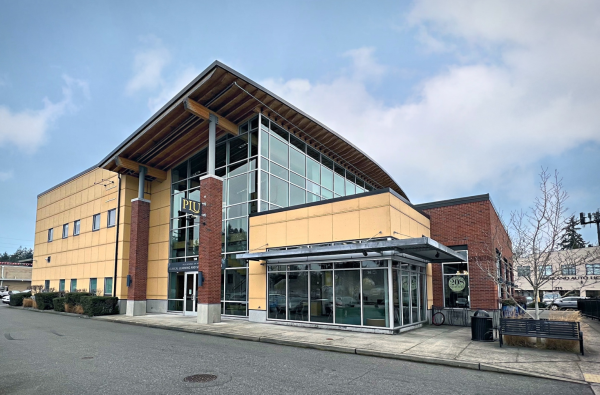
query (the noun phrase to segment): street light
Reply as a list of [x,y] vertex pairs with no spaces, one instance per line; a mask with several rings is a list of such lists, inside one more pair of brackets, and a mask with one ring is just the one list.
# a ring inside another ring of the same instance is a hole
[[596,211],[598,212],[592,213],[588,213],[588,218],[587,220],[584,213],[580,213],[580,224],[583,225],[591,224],[595,223],[597,227],[598,243],[599,247],[600,245],[600,210]]

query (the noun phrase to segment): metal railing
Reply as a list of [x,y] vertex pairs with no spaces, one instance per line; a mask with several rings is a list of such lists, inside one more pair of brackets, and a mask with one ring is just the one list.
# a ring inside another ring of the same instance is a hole
[[[440,312],[444,315],[444,320],[443,325],[458,326],[463,326],[467,327],[471,326],[471,319],[477,310],[456,308],[445,308],[437,306],[432,306],[430,317],[434,314]],[[493,328],[496,329],[499,327],[500,320],[503,316],[503,312],[499,308],[494,310],[484,310],[489,314],[493,322]],[[430,322],[431,324],[431,317]]]
[[577,302],[577,307],[580,312],[584,316],[594,319],[600,319],[600,299],[579,299]]

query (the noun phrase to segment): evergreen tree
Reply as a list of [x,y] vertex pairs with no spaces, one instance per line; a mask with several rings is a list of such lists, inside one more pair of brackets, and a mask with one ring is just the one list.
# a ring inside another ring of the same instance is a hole
[[574,217],[571,217],[567,225],[563,234],[560,242],[560,246],[561,250],[566,250],[584,248],[586,247],[586,243],[581,235],[578,231],[581,227],[578,227],[578,221],[576,221]]

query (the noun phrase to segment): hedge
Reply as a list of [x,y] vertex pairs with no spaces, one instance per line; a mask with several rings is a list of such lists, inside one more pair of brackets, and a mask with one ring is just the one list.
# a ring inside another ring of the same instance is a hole
[[86,292],[71,292],[65,294],[65,299],[64,303],[68,304],[74,307],[76,305],[80,305],[81,303],[80,299],[84,296],[94,296],[90,293]]
[[118,297],[88,296],[82,296],[81,299],[81,306],[83,307],[84,313],[89,316],[110,315],[119,313],[118,302]]
[[63,312],[65,311],[65,297],[59,297],[53,299],[53,307],[54,311]]
[[60,294],[59,292],[50,292],[46,293],[37,293],[34,295],[38,310],[52,310],[54,306],[53,305],[53,299],[57,298],[61,295]]
[[23,299],[31,297],[31,293],[29,292],[27,293],[19,293],[11,294],[10,296],[9,305],[12,306],[22,306],[23,304]]

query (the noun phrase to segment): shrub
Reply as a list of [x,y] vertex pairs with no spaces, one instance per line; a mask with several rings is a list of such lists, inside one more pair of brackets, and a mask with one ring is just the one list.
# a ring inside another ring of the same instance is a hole
[[29,298],[26,298],[22,300],[23,307],[29,307],[27,308],[33,307],[33,299]]
[[74,309],[75,305],[77,305],[81,304],[80,299],[84,296],[90,296],[93,294],[86,292],[71,292],[65,294],[65,303],[71,305]]
[[54,311],[63,312],[65,311],[65,298],[63,297],[53,298],[53,307]]
[[118,303],[118,298],[116,297],[85,296],[81,298],[81,306],[83,309],[83,313],[89,316],[94,316],[115,314],[119,314]]
[[53,309],[53,299],[57,298],[61,295],[60,294],[56,292],[51,292],[47,293],[39,293],[35,294],[35,299],[39,310],[49,310]]
[[11,294],[10,297],[9,305],[12,306],[22,306],[23,304],[23,299],[31,297],[31,293],[29,292],[27,293],[23,293]]
[[516,304],[514,300],[510,299],[503,299],[505,300],[501,300],[502,306],[516,306]]
[[[547,307],[546,303],[539,301],[538,304],[539,308],[542,309]],[[535,309],[535,302],[532,302],[527,305],[527,308],[531,308]]]

